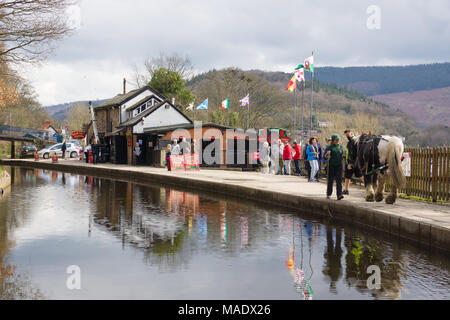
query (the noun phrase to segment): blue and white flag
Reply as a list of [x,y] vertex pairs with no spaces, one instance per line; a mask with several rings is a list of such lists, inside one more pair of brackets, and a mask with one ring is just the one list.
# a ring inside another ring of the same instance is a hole
[[247,96],[240,100],[241,106],[242,107],[244,107],[248,105],[249,103],[249,93]]
[[206,100],[201,103],[201,104],[196,107],[196,110],[207,110],[208,108],[208,97]]

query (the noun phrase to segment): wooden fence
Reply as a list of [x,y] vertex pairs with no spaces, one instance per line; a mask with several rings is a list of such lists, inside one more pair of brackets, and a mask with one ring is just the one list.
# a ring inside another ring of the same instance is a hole
[[[414,148],[406,147],[405,152],[411,152],[411,175],[407,179],[407,183],[406,187],[398,191],[409,196],[415,196],[423,198],[430,199],[434,202],[439,200],[446,201],[450,201],[450,191],[449,187],[450,183],[450,147],[422,148]],[[391,176],[387,180],[386,191],[390,191],[392,184]]]

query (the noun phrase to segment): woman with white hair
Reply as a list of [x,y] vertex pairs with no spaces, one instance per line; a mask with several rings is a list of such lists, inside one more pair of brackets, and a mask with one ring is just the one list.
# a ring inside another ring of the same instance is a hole
[[270,158],[269,145],[267,141],[266,140],[260,150],[260,160],[262,164],[262,171],[261,169],[262,174],[268,174],[269,172],[269,164]]

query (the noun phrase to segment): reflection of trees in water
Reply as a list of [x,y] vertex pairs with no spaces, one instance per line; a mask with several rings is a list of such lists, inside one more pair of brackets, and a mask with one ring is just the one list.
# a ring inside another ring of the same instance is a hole
[[[17,194],[13,192],[0,199],[0,299],[10,300],[21,299],[44,299],[43,295],[38,289],[33,287],[32,283],[28,276],[19,274],[16,269],[16,266],[12,265],[8,262],[8,255],[10,250],[15,246],[14,235],[14,230],[23,226],[25,222],[30,214],[30,205],[16,196]],[[16,168],[10,175],[23,177],[30,173],[30,170]],[[15,185],[20,187],[20,179],[15,179]],[[23,194],[18,196],[24,196]],[[34,171],[32,171],[34,176]]]
[[[384,299],[397,299],[401,297],[401,289],[404,288],[400,278],[405,277],[404,260],[399,250],[395,248],[391,248],[386,244],[374,239],[361,239],[360,237],[346,234],[344,242],[347,252],[345,259],[346,263],[346,280],[348,285],[353,287],[361,293],[368,293],[375,298]],[[367,280],[371,274],[367,274],[367,268],[372,265],[378,266],[381,271],[381,290],[371,290],[367,288]]]

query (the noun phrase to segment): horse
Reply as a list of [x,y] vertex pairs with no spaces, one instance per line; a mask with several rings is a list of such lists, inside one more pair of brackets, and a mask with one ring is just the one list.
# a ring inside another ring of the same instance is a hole
[[384,198],[384,190],[386,175],[386,171],[389,170],[393,179],[393,186],[391,192],[386,198],[386,204],[394,204],[398,196],[398,190],[404,187],[406,183],[406,178],[403,172],[402,163],[402,158],[404,147],[402,140],[398,137],[385,135],[378,136],[369,134],[364,134],[354,139],[354,152],[350,152],[350,159],[354,166],[358,167],[364,176],[364,182],[366,190],[366,196],[365,198],[367,202],[381,202]]

